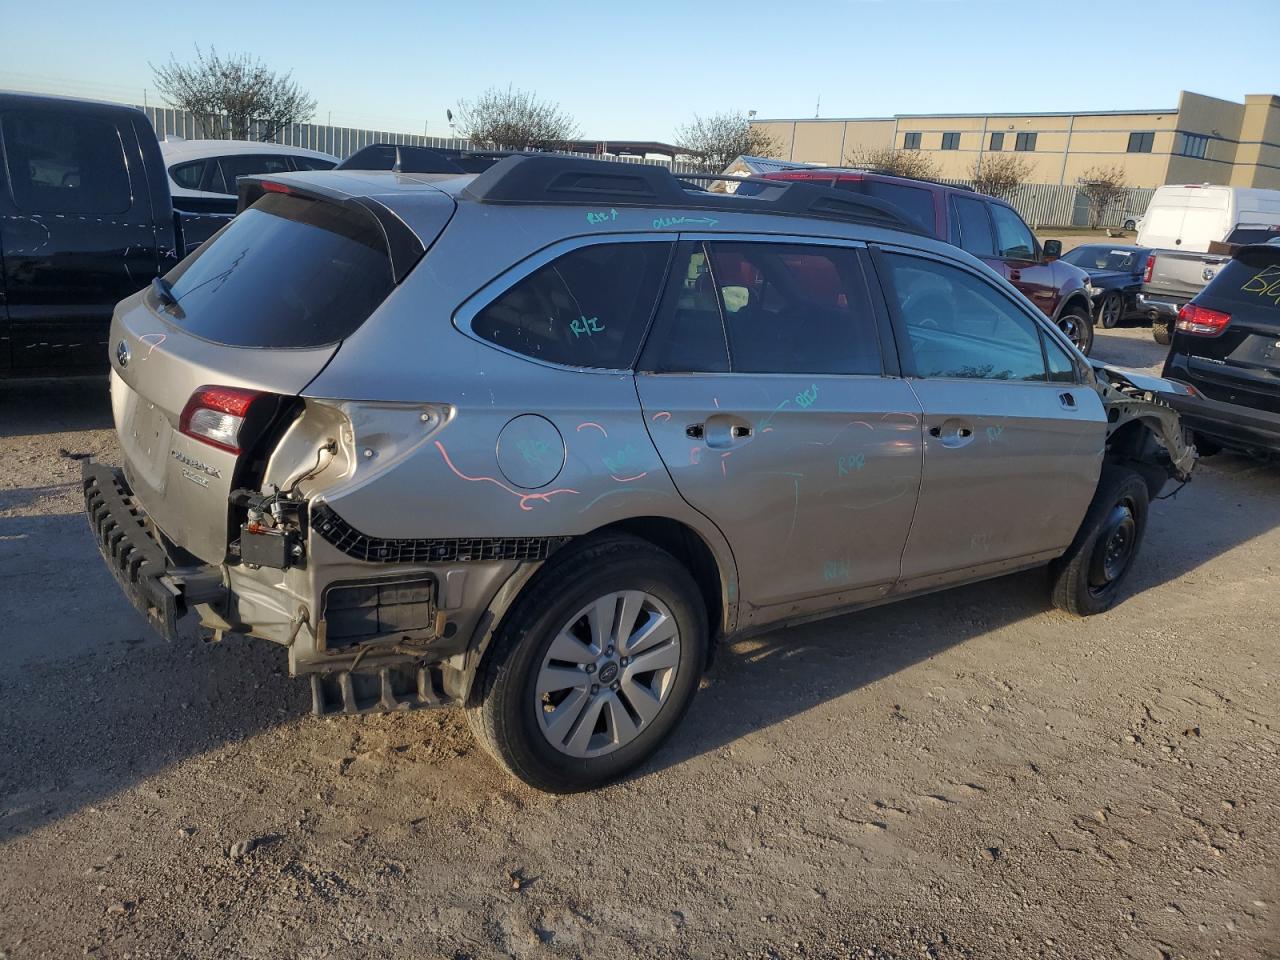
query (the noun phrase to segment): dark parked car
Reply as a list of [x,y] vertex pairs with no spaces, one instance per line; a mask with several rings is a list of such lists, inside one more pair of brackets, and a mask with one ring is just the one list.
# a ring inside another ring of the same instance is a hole
[[0,378],[106,373],[109,324],[115,304],[170,270],[185,253],[184,232],[196,221],[174,211],[161,152],[151,123],[140,109],[57,97],[0,93]]
[[1280,245],[1267,243],[1242,247],[1180,312],[1173,331],[1171,348],[1164,367],[1165,376],[1191,385],[1195,393],[1166,398],[1183,414],[1183,422],[1194,431],[1198,448],[1205,454],[1224,446],[1255,454],[1280,454]]
[[1137,295],[1141,290],[1147,258],[1152,252],[1149,248],[1106,244],[1087,244],[1075,248],[1063,255],[1062,260],[1084,270],[1094,291],[1095,323],[1106,329],[1114,328],[1123,320],[1135,315],[1144,315],[1146,311],[1137,303]]
[[[967,188],[875,173],[827,168],[780,171],[764,175],[771,180],[805,180],[832,184],[837,189],[859,193],[895,204],[931,235],[956,245],[977,257],[1010,282],[1058,326],[1083,353],[1089,354],[1093,341],[1093,308],[1082,269],[1059,260],[1061,241],[1051,240],[1042,245],[1012,206]],[[752,190],[749,183],[738,189]]]

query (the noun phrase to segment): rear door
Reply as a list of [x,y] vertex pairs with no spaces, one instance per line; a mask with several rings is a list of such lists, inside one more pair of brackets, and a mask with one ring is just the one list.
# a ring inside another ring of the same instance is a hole
[[651,435],[682,497],[718,525],[733,549],[749,621],[760,622],[884,596],[898,578],[900,557],[915,505],[921,458],[920,409],[909,387],[885,361],[880,344],[890,336],[868,295],[863,250],[851,245],[804,239],[707,237],[688,239],[680,245],[660,311],[641,358],[636,383]]
[[7,214],[1,244],[9,328],[11,365],[15,373],[64,373],[97,371],[105,367],[108,327],[114,305],[149,282],[157,270],[153,211],[143,170],[144,162],[133,127],[111,112],[95,112],[79,104],[65,107],[16,107],[0,112],[0,133],[8,190],[0,193],[0,214]]
[[925,451],[919,502],[902,562],[902,591],[923,589],[986,575],[1058,554],[1072,541],[1097,484],[1105,438],[1106,416],[1097,393],[1085,384],[1082,360],[1006,291],[969,267],[924,254],[883,250],[875,260],[895,321],[905,371],[923,409]]
[[1178,328],[1171,352],[1185,356],[1187,367],[1197,386],[1210,399],[1239,404],[1280,414],[1280,246],[1267,245],[1244,250],[1225,265],[1211,283],[1195,298],[1195,305],[1230,316],[1225,328],[1214,335],[1195,335]]

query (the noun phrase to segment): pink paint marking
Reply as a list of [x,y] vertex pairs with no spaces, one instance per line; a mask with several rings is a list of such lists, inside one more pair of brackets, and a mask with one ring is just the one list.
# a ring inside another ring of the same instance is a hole
[[623,483],[634,481],[647,476],[647,471],[634,476],[626,477],[620,477],[615,475],[611,475],[612,479],[618,482]]
[[149,344],[150,348],[143,358],[144,359],[148,358],[154,350],[164,342],[166,338],[166,334],[162,333],[152,333],[139,336],[141,342]]
[[690,453],[690,464],[698,464],[700,452],[702,448],[696,446],[691,448]]
[[597,429],[607,438],[608,436],[607,432],[603,426],[594,422],[583,422],[577,426],[576,430],[579,432],[585,427],[593,427]]
[[774,428],[770,426],[771,427],[766,427],[760,432],[764,433],[771,432]]
[[718,400],[718,398],[713,398],[713,402],[717,410],[720,406]]
[[494,478],[486,476],[473,477],[465,474],[454,465],[442,443],[438,440],[434,442],[447,465],[453,473],[462,479],[472,482],[488,482],[497,486],[506,492],[518,498],[520,509],[528,512],[533,508],[528,505],[528,501],[533,500],[548,502],[550,498],[558,494],[564,493],[579,494],[577,490],[562,488],[540,493],[521,493],[511,488]]
[[721,454],[721,462],[722,476],[727,478],[726,459],[732,455],[732,451]]
[[656,413],[651,417],[651,421],[668,420],[671,418],[671,413],[666,411],[661,411]]

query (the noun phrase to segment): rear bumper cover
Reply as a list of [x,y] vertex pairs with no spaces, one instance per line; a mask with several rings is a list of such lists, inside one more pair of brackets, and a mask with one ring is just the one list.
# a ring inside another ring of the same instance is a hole
[[1213,400],[1198,394],[1193,396],[1181,395],[1164,397],[1179,413],[1185,426],[1198,433],[1230,445],[1280,452],[1280,415],[1235,404]]
[[221,579],[213,567],[176,568],[163,548],[147,527],[145,513],[133,502],[132,493],[119,469],[85,460],[82,465],[82,483],[88,522],[104,561],[129,601],[161,635],[170,640],[177,637],[177,622],[188,613],[189,604],[205,602],[222,592]]
[[1140,291],[1136,296],[1137,309],[1157,319],[1172,321],[1176,320],[1180,309],[1189,300],[1179,300],[1178,298],[1166,295],[1158,295],[1152,296]]

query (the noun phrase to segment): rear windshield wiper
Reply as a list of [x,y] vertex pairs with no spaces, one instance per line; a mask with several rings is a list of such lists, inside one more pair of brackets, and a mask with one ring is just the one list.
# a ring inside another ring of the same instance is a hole
[[178,306],[178,300],[173,291],[171,284],[164,277],[158,276],[151,281],[151,289],[153,293],[163,306]]

